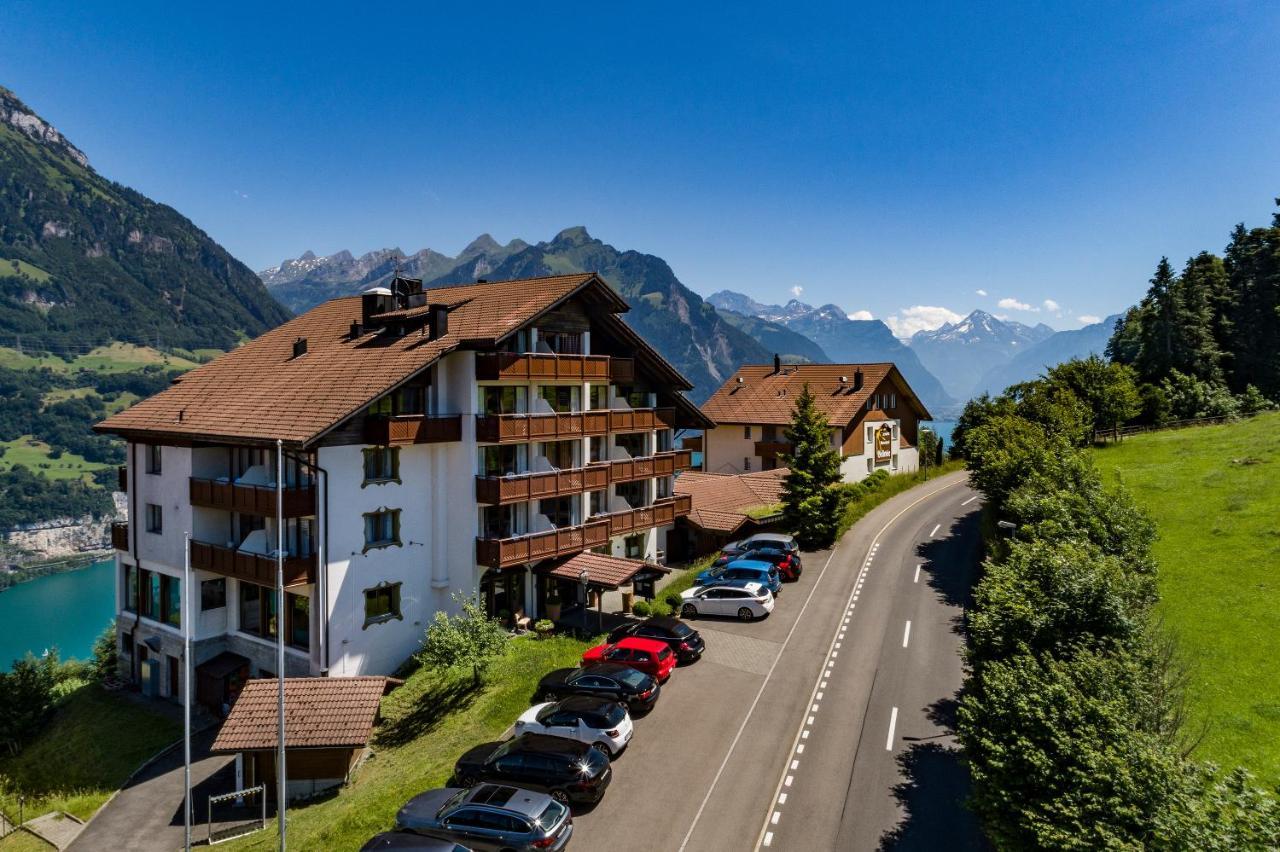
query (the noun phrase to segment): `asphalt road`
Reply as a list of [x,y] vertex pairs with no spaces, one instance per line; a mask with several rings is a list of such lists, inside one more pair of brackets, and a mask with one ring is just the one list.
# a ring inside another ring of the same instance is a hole
[[621,850],[823,850],[981,848],[975,823],[961,805],[968,784],[949,733],[955,698],[961,683],[960,624],[976,558],[978,501],[962,473],[946,476],[887,501],[862,520],[829,552],[806,554],[802,580],[787,585],[769,619],[749,624],[707,618],[696,622],[708,641],[704,659],[673,674],[652,714],[636,720],[636,738],[617,762],[610,790],[598,807],[575,817],[575,848]]

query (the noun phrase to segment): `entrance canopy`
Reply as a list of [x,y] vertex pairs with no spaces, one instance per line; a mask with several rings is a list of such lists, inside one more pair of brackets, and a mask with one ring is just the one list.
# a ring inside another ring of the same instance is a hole
[[639,560],[622,558],[585,551],[553,564],[547,574],[556,578],[579,582],[581,573],[586,570],[588,585],[611,590],[615,590],[631,582],[636,575],[644,572],[669,573],[670,569],[656,564]]

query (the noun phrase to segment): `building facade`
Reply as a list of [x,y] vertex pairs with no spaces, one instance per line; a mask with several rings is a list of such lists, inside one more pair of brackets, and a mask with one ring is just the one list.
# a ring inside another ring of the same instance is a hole
[[[691,386],[621,320],[626,303],[597,275],[578,275],[465,285],[425,291],[417,280],[397,279],[390,288],[332,300],[203,367],[96,427],[128,440],[127,486],[130,522],[112,529],[118,567],[117,603],[122,665],[159,695],[177,694],[182,642],[182,605],[189,593],[197,665],[215,659],[228,671],[227,652],[245,659],[249,676],[276,675],[277,635],[286,637],[286,676],[390,674],[414,652],[436,611],[454,609],[454,593],[479,594],[490,614],[536,618],[557,597],[571,604],[580,590],[549,574],[560,562],[587,549],[635,560],[661,561],[668,532],[689,503],[674,493],[673,474],[690,465],[689,452],[674,449],[677,429],[706,427],[710,422],[682,394]],[[285,595],[276,600],[277,554],[282,554]],[[193,588],[182,588],[188,533]],[[218,685],[201,683],[202,692],[217,693]]]
[[832,446],[840,455],[843,480],[854,483],[880,468],[890,473],[910,472],[918,469],[918,424],[931,416],[892,363],[783,365],[775,361],[774,366],[742,366],[701,408],[716,423],[702,435],[703,469],[707,473],[738,474],[772,470],[786,465],[782,460],[789,448],[785,435],[797,398],[807,384],[819,409],[827,416]]

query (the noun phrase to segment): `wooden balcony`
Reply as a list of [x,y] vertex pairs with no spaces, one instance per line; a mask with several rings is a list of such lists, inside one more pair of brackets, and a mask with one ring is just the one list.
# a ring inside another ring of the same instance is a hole
[[762,459],[771,458],[777,458],[780,454],[790,453],[793,445],[789,442],[775,440],[773,441],[756,441],[754,445],[754,453]]
[[691,510],[691,497],[687,495],[677,495],[658,500],[649,506],[598,516],[592,520],[607,520],[609,527],[609,538],[672,523],[679,517],[688,515]]
[[121,551],[129,551],[129,531],[127,522],[112,522],[110,529],[110,537],[112,548]]
[[663,451],[652,456],[610,461],[610,482],[625,482],[656,477],[671,476],[678,470],[689,469],[692,465],[691,453],[686,450]]
[[[192,477],[189,482],[189,496],[191,505],[263,516],[275,516],[277,512],[277,502],[276,489],[271,486],[236,484],[226,481],[198,478]],[[301,487],[285,488],[283,494],[283,512],[285,517],[296,517],[316,515],[316,486]]]
[[117,470],[117,491],[128,493],[128,469],[127,465],[120,465]]
[[584,381],[601,382],[610,381],[611,371],[610,357],[601,355],[562,355],[546,353],[535,353],[521,354],[502,352],[482,352],[476,354],[476,378],[481,381],[510,380],[545,382],[568,381],[580,382]]
[[460,441],[461,437],[461,415],[403,415],[393,417],[371,416],[364,418],[364,439],[367,444],[388,445],[404,445]]
[[[276,585],[276,559],[272,556],[242,552],[235,549],[193,540],[190,545],[192,568],[271,587]],[[285,586],[295,586],[313,582],[317,560],[314,554],[308,557],[286,557],[283,564],[284,582]]]
[[612,357],[609,363],[609,381],[614,384],[632,384],[635,380],[634,358]]
[[576,553],[608,543],[610,526],[607,520],[596,519],[579,526],[569,527],[504,539],[478,538],[476,544],[476,558],[478,563],[493,568],[504,568]]
[[570,495],[604,488],[609,484],[610,467],[606,464],[598,464],[585,467],[548,472],[533,473],[514,476],[477,476],[476,481],[476,499],[480,504],[497,505]]
[[675,408],[648,408],[644,409],[609,409],[609,432],[622,432],[645,431],[661,428],[675,427]]
[[695,436],[687,436],[682,439],[682,445],[684,449],[692,451],[702,451],[703,447],[703,435],[697,435]]
[[609,430],[609,412],[604,410],[571,413],[476,415],[476,440],[485,443],[516,443],[567,439],[606,434]]

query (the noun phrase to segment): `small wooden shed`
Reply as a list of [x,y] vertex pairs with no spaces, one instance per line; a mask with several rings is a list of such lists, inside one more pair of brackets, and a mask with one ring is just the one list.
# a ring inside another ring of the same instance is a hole
[[[384,677],[285,678],[285,749],[289,799],[303,798],[343,784],[363,757],[378,717],[381,698],[402,681]],[[214,741],[211,752],[236,755],[237,789],[266,784],[268,797],[275,799],[278,738],[278,679],[252,679],[246,683]]]

